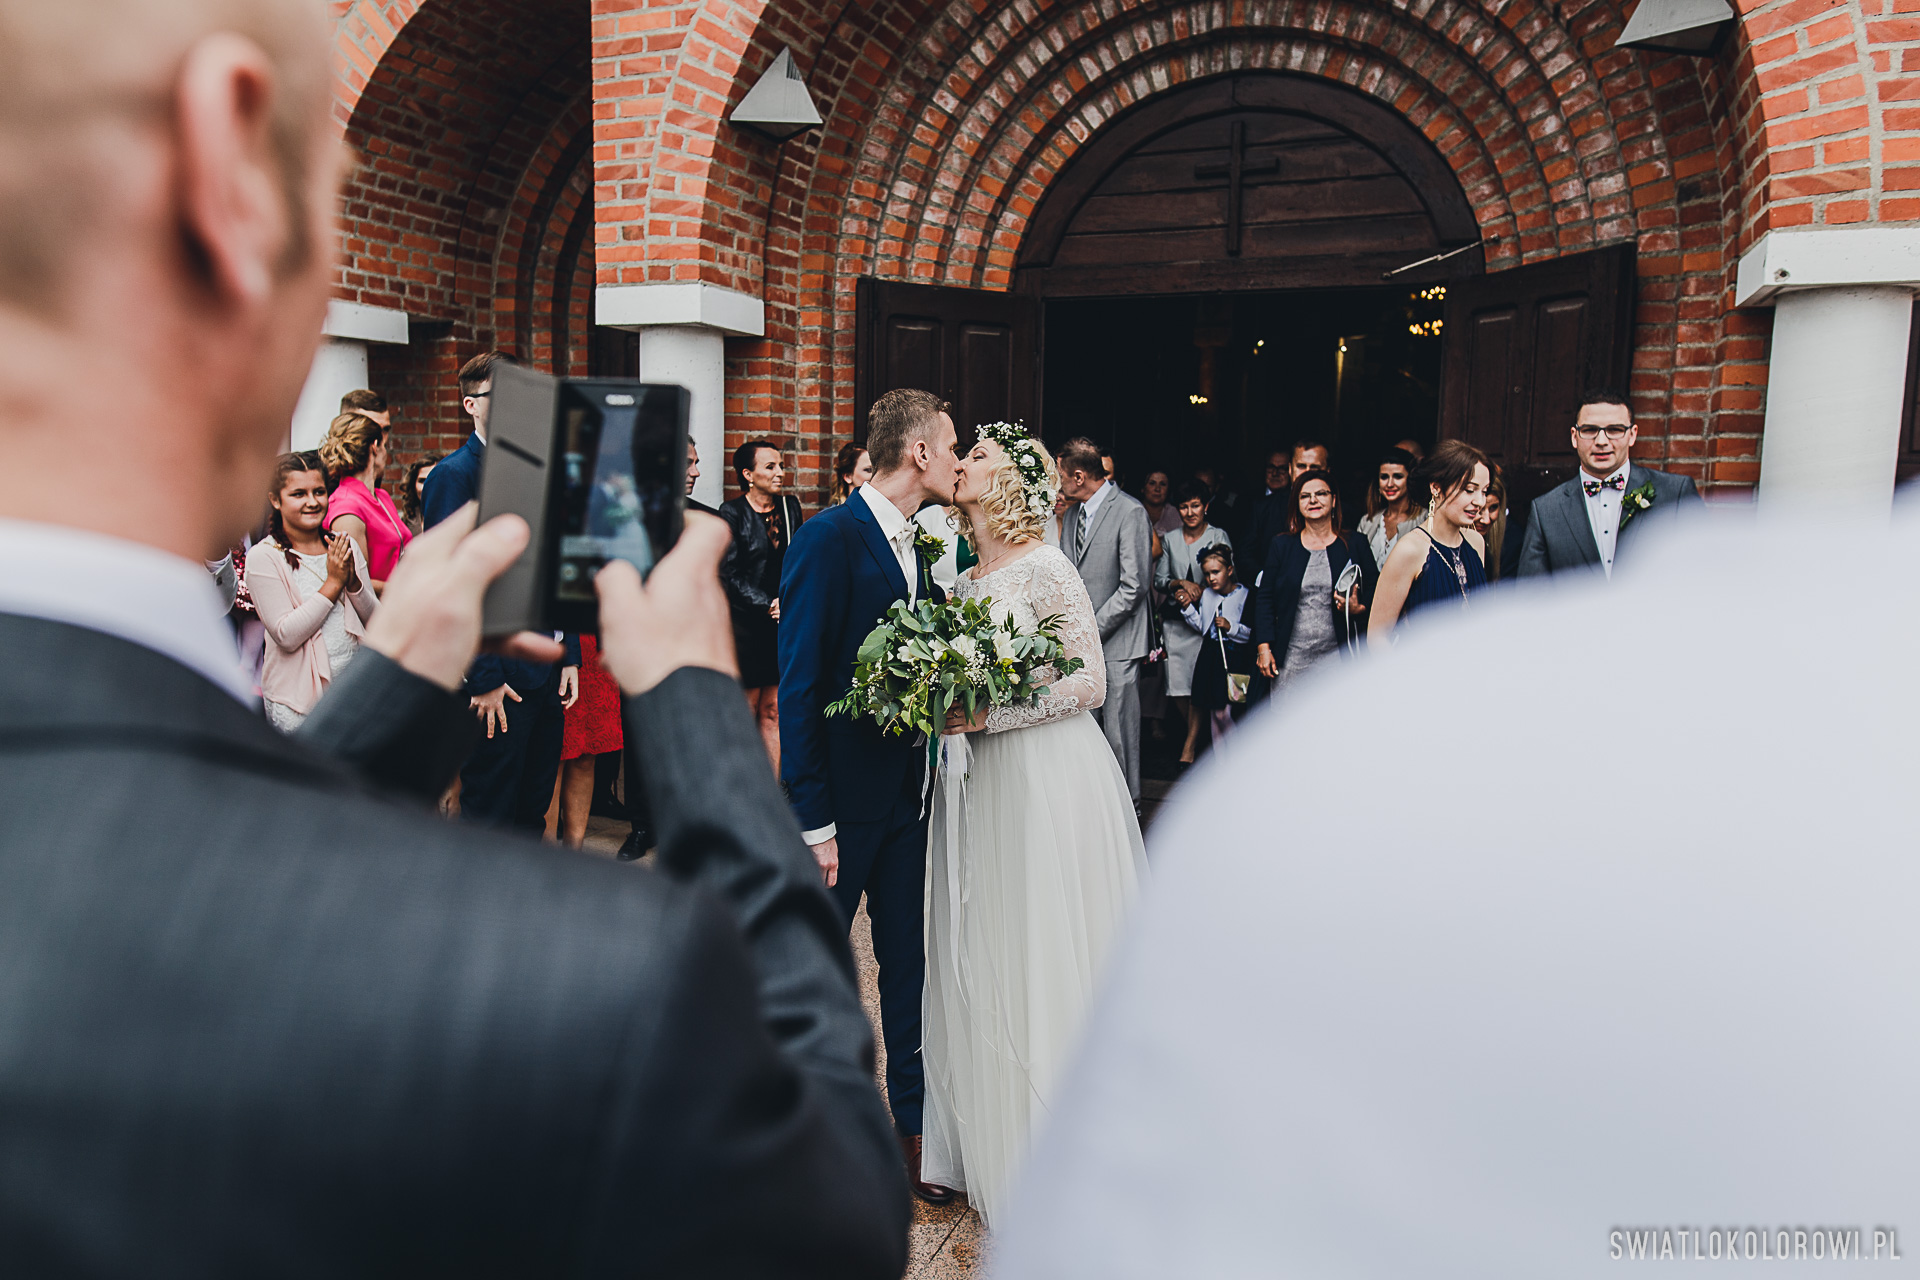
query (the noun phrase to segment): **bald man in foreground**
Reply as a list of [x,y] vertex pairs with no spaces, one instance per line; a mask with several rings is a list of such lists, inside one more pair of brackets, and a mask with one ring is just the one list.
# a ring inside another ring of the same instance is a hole
[[[739,691],[717,570],[725,530],[700,516],[645,586],[622,564],[601,574],[601,638],[649,784],[663,875],[436,821],[429,805],[472,739],[459,681],[477,646],[482,591],[526,546],[525,523],[457,515],[414,543],[371,623],[362,652],[291,741],[260,717],[204,566],[257,519],[273,457],[310,364],[329,291],[340,153],[326,121],[329,71],[318,0],[0,0],[0,853],[0,1273],[9,1276],[663,1275],[897,1277],[906,1263],[907,1193],[841,923],[770,775]],[[524,639],[519,656],[552,659],[551,642]]]

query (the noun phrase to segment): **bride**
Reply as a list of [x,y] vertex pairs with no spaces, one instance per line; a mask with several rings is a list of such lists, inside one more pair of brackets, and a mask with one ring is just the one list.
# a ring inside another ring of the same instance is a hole
[[1107,686],[1102,649],[1089,596],[1070,560],[1042,540],[1059,482],[1046,450],[1017,427],[998,423],[980,428],[980,442],[959,464],[954,514],[981,561],[956,581],[955,597],[991,597],[994,610],[1024,630],[1055,614],[1066,654],[1086,664],[1029,705],[984,710],[974,723],[958,710],[949,719],[933,796],[929,840],[923,1047],[926,1099],[923,1178],[963,1190],[989,1225],[1006,1201],[1009,1182],[1025,1158],[1031,1126],[1049,1109],[1106,955],[1146,869],[1143,843],[1123,775],[1090,710],[1102,704]]

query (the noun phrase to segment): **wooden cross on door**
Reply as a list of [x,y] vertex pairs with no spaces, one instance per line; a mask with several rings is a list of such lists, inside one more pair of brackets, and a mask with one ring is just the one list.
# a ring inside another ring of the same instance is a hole
[[1204,164],[1195,166],[1194,177],[1202,179],[1227,178],[1227,209],[1226,254],[1239,257],[1241,244],[1243,179],[1248,176],[1279,174],[1281,166],[1277,159],[1250,166],[1245,159],[1245,122],[1235,119],[1230,125],[1229,160],[1224,164]]

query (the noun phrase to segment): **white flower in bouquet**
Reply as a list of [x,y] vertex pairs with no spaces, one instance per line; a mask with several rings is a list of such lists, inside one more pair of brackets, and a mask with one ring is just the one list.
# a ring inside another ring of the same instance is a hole
[[851,689],[826,709],[827,715],[869,718],[889,735],[925,734],[931,741],[942,733],[948,712],[959,705],[973,718],[980,709],[1028,701],[1047,691],[1036,675],[1045,668],[1056,679],[1080,670],[1082,660],[1067,657],[1058,635],[1059,617],[1044,618],[1030,632],[1017,629],[1003,609],[998,617],[988,597],[936,603],[929,600],[912,607],[900,601],[861,644]]

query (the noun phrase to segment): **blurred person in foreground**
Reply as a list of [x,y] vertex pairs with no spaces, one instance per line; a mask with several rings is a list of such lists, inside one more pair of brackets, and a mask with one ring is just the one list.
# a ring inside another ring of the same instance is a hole
[[[1002,1280],[1211,1276],[1433,1277],[1439,1280],[1594,1280],[1633,1270],[1615,1230],[1656,1228],[1655,1271],[1754,1277],[1856,1269],[1787,1257],[1816,1224],[1857,1224],[1862,1257],[1875,1256],[1875,1227],[1896,1226],[1907,1258],[1920,1191],[1919,1027],[1914,1018],[1920,864],[1912,855],[1914,636],[1920,629],[1920,524],[1833,520],[1811,538],[1803,508],[1771,525],[1731,516],[1660,531],[1609,586],[1590,574],[1552,590],[1501,593],[1307,687],[1276,714],[1249,723],[1184,784],[1154,832],[1155,880],[1118,951],[1112,981],[995,1248]],[[1404,721],[1412,690],[1429,691],[1436,725],[1499,723],[1505,738],[1493,839],[1486,815],[1485,763],[1441,734],[1394,776],[1393,800],[1414,838],[1353,840],[1354,825],[1381,809],[1380,770],[1353,766],[1375,752],[1380,724]],[[1831,633],[1803,626],[1790,581],[1818,581],[1838,599],[1873,601],[1835,664]],[[1281,778],[1313,803],[1291,808],[1284,829],[1247,800]],[[1727,1228],[1741,1232],[1739,1261],[1725,1257]]]
[[[873,1051],[841,925],[771,778],[731,669],[717,525],[695,522],[644,588],[620,565],[602,574],[602,637],[648,765],[666,875],[652,875],[434,818],[428,805],[474,732],[459,686],[478,642],[481,592],[527,545],[525,524],[457,513],[411,545],[354,663],[292,740],[273,732],[251,700],[204,563],[251,525],[315,348],[329,291],[341,152],[327,115],[332,77],[322,9],[287,2],[6,4],[0,222],[0,738],[0,1098],[0,1272],[13,1276],[900,1275],[906,1261],[907,1188],[871,1074]],[[523,636],[519,654],[551,662],[559,645]]]

